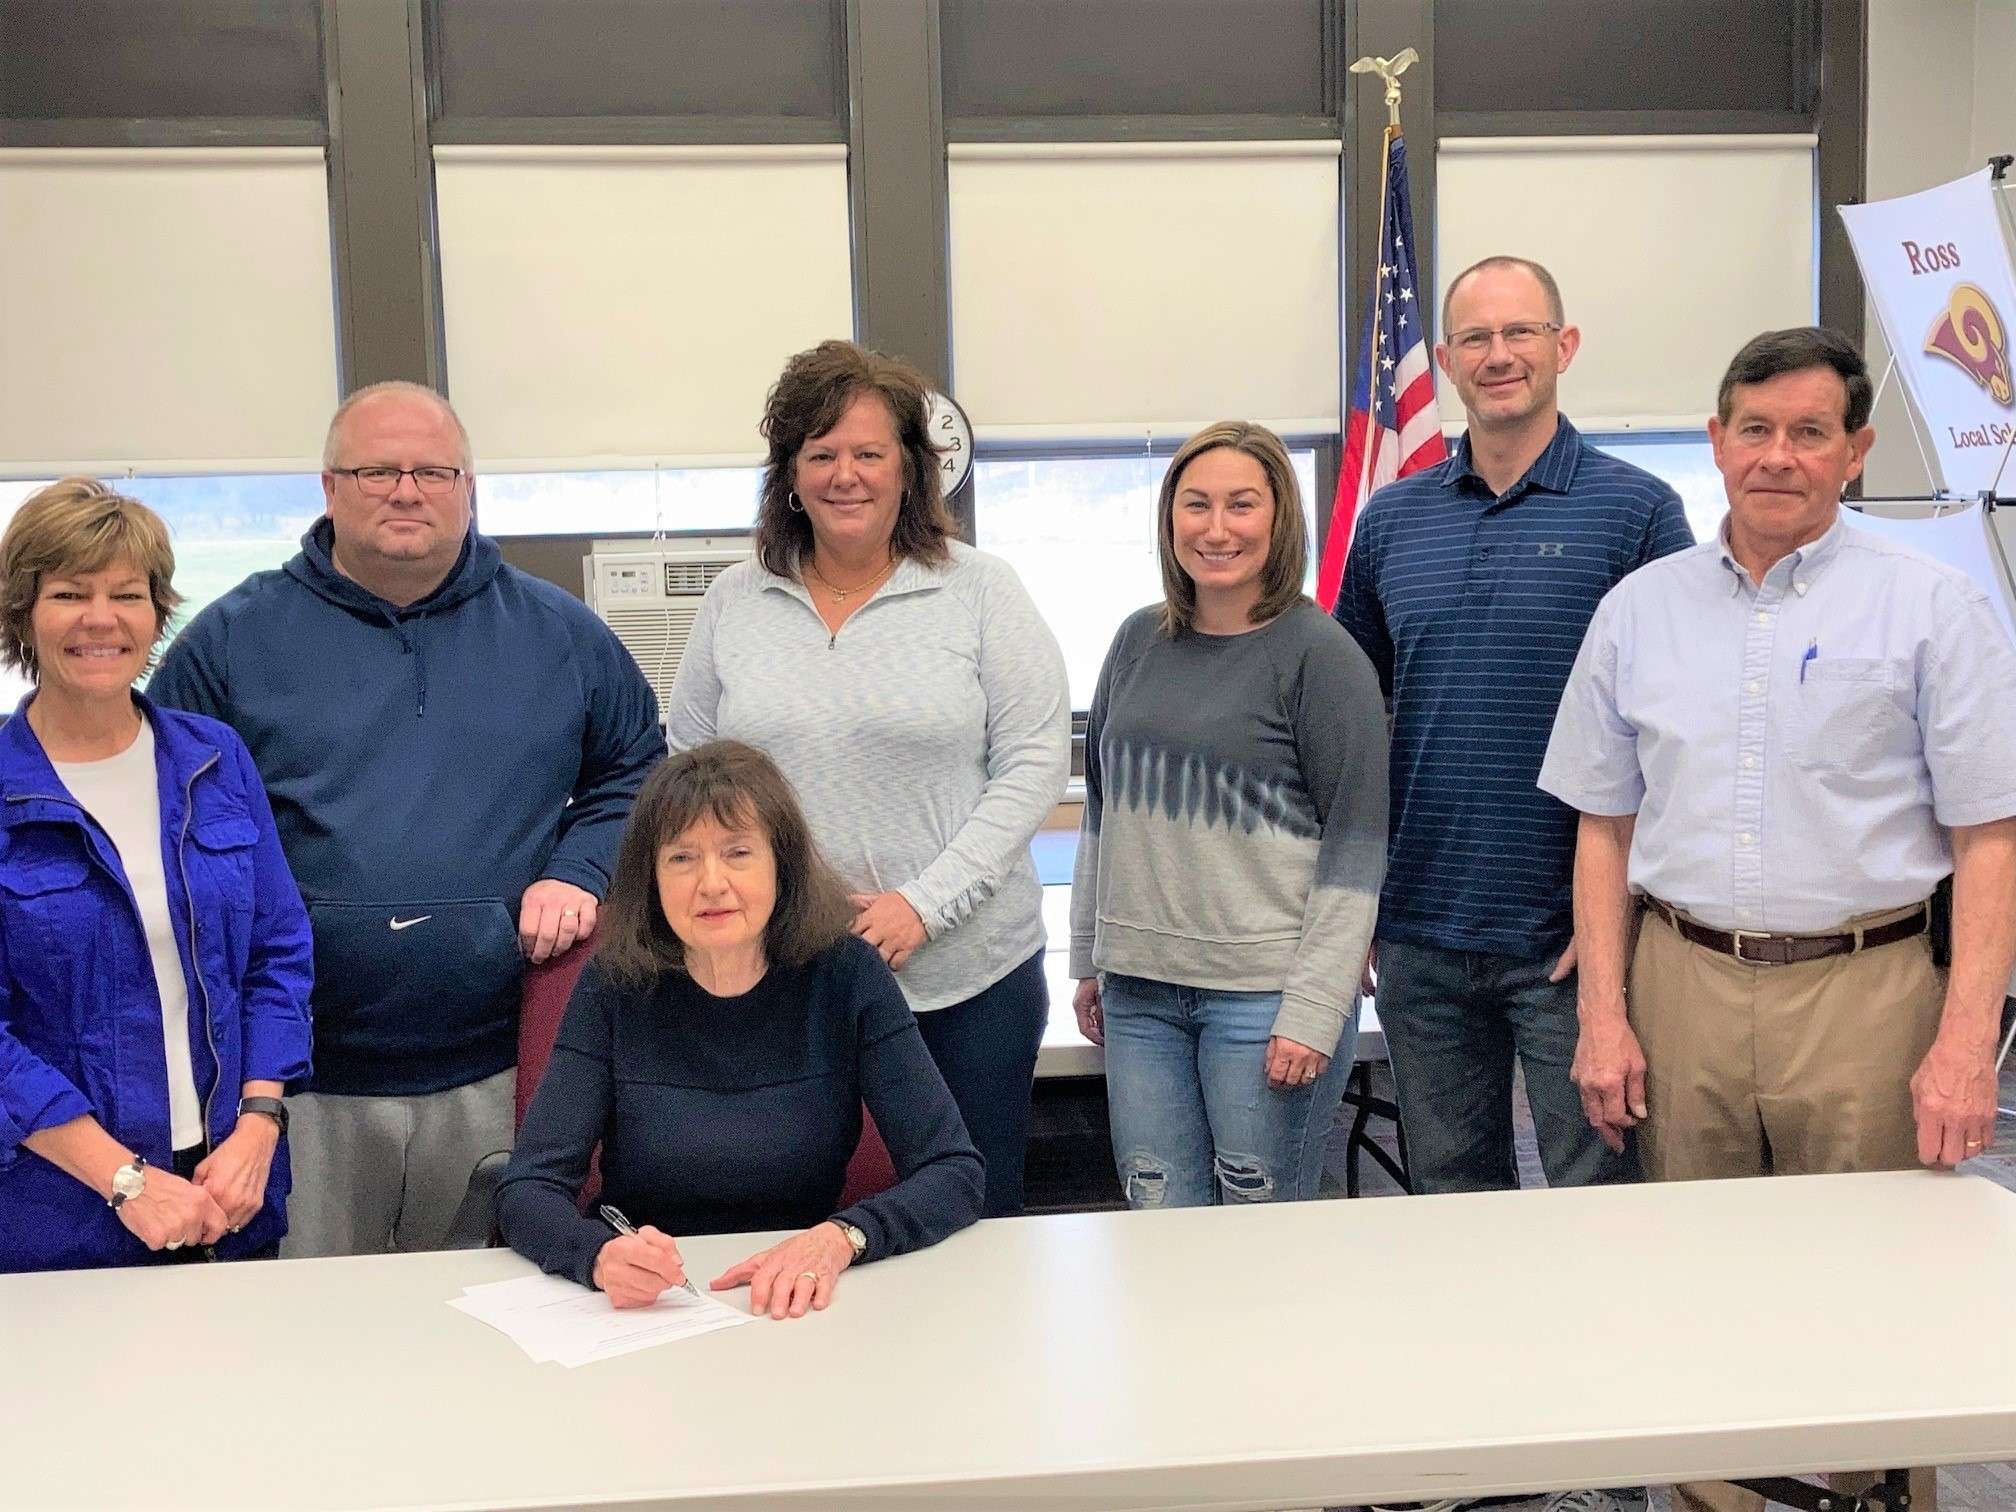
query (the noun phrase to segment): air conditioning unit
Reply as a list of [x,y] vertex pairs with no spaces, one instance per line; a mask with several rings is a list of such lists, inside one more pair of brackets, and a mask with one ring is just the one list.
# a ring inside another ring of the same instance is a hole
[[657,695],[661,712],[668,708],[670,691],[702,599],[709,585],[726,569],[753,554],[753,538],[745,535],[594,541],[590,555],[583,559],[585,599],[635,658]]

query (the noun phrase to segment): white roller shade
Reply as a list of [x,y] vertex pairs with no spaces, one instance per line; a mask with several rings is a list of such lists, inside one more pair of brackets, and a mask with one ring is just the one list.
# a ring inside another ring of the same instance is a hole
[[982,438],[1036,440],[1184,435],[1217,418],[1246,418],[1296,433],[1336,431],[1341,410],[1338,323],[1339,143],[1297,141],[1268,143],[952,145],[948,151],[954,389]]
[[0,149],[0,475],[318,471],[323,432],[338,396],[327,177],[321,148],[213,149]]
[[854,334],[845,149],[837,146],[687,147],[440,147],[435,151],[448,384],[484,471],[627,469],[655,466],[748,465],[765,455],[758,429],[765,395],[789,356],[824,339]]
[[[1720,377],[1740,345],[1764,330],[1810,324],[1816,319],[1816,193],[1813,136],[1736,136],[1450,139],[1440,142],[1437,173],[1436,267],[1439,297],[1456,274],[1486,256],[1511,253],[1547,265],[1561,285],[1568,319],[1583,331],[1582,349],[1561,381],[1561,407],[1584,430],[1695,428],[1711,413]],[[1442,408],[1452,418],[1462,412],[1445,382]]]

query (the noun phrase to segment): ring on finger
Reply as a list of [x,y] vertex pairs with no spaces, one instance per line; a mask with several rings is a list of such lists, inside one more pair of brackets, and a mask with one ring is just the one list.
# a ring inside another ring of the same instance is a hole
[[818,1271],[808,1270],[803,1272],[799,1273],[798,1279],[810,1280],[816,1285],[822,1278]]
[[164,1248],[171,1251],[178,1250],[182,1247],[183,1241],[176,1238],[176,1240],[165,1241]]

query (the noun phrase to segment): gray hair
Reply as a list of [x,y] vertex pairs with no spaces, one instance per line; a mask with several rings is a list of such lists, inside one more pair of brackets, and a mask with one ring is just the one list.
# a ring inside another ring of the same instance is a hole
[[450,421],[459,439],[463,471],[473,472],[473,452],[467,430],[447,399],[431,387],[410,381],[394,379],[377,382],[358,389],[343,400],[332,417],[326,436],[322,459],[323,470],[333,470],[337,464],[342,427],[353,409],[363,402],[383,394],[405,394],[431,401]]

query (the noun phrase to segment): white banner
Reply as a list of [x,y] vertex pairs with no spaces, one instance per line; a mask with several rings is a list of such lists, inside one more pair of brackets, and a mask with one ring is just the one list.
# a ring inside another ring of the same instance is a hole
[[1847,514],[1848,524],[1910,547],[1964,573],[1985,592],[2012,642],[2016,644],[2016,615],[2012,615],[2010,592],[1995,562],[1997,552],[1988,535],[1996,528],[1978,503],[1968,503],[1941,515],[1903,518],[1878,515],[1856,507]]
[[[2016,336],[2016,281],[1987,169],[1973,175],[1911,196],[1839,209],[1907,390],[1929,430],[1945,489],[1958,495],[1992,487],[2016,426],[2016,386],[2012,386],[2011,345]],[[2016,491],[2016,460],[2001,476],[2002,492]]]

